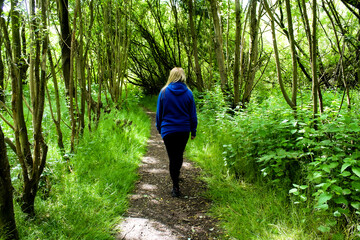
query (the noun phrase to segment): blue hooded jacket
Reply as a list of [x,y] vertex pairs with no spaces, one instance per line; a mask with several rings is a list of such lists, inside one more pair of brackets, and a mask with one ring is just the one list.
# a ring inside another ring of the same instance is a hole
[[196,136],[197,120],[196,108],[192,92],[188,88],[185,83],[181,82],[176,82],[174,83],[170,83],[165,89],[160,91],[157,103],[156,124],[157,129],[163,138],[166,134],[177,132],[191,132],[191,136]]

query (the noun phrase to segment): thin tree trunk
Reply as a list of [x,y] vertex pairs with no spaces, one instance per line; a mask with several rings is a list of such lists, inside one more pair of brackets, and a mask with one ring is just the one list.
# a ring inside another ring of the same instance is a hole
[[292,63],[293,68],[292,69],[293,80],[292,83],[292,101],[296,108],[297,96],[298,74],[297,71],[297,59],[295,47],[295,42],[294,37],[293,26],[291,10],[290,0],[286,0],[286,9],[288,22],[289,36],[289,40],[291,49]]
[[76,5],[74,13],[73,27],[72,38],[71,36],[70,67],[69,90],[71,92],[69,93],[70,99],[70,108],[71,128],[71,152],[74,152],[75,145],[76,131],[76,123],[74,105],[76,90],[74,87],[75,86],[74,82],[74,72],[73,65],[75,50],[75,35],[77,27],[77,17],[79,9],[80,4],[80,0],[76,0]]
[[[4,87],[5,89],[5,69],[2,57],[2,50],[1,52],[2,46],[3,38],[0,38],[0,101],[4,103],[5,103],[5,92]],[[1,17],[1,13],[0,15]],[[1,110],[1,106],[0,108]]]
[[71,45],[71,33],[69,21],[69,13],[68,8],[69,10],[68,0],[57,0],[58,12],[60,22],[61,36],[60,45],[61,49],[62,67],[63,76],[67,95],[69,95],[69,91],[70,87],[69,88],[70,78],[70,67]]
[[251,93],[251,92],[253,88],[256,71],[257,66],[258,50],[258,46],[259,24],[260,10],[259,8],[259,13],[257,16],[257,0],[250,0],[249,5],[250,3],[250,10],[249,8],[250,14],[250,56],[247,69],[245,80],[246,80],[245,84],[245,88],[242,101],[244,105],[250,101]]
[[[6,240],[19,239],[18,233],[17,231],[14,213],[13,202],[13,188],[11,183],[10,168],[9,162],[8,160],[6,147],[4,139],[4,135],[1,126],[0,127],[0,186],[0,238]],[[0,8],[2,5],[0,2]],[[1,11],[0,14],[1,17]]]
[[[51,51],[51,49],[48,49],[48,58],[52,76],[53,81],[55,98],[56,104],[56,120],[52,113],[53,120],[56,128],[58,140],[58,146],[62,152],[63,151],[64,151],[63,137],[61,127],[61,109],[59,96],[58,83],[54,65],[53,62]],[[49,104],[51,107],[50,99],[49,97]]]
[[[2,57],[2,46],[3,38],[1,33],[0,44],[0,101],[4,103],[5,103],[5,89],[4,91],[5,83],[5,69]],[[2,15],[2,10],[4,2],[4,0],[0,0],[0,18]],[[1,32],[1,27],[0,29],[0,34]],[[1,110],[3,108],[1,107],[0,107]]]
[[286,92],[285,87],[282,80],[281,68],[280,63],[278,50],[277,46],[276,33],[274,21],[274,17],[272,12],[266,0],[263,1],[265,9],[269,15],[271,27],[272,36],[274,52],[276,64],[277,71],[277,75],[281,91],[286,101],[291,108],[295,110],[296,108],[296,106],[291,100]]
[[313,82],[312,86],[313,98],[313,111],[314,117],[316,117],[318,113],[318,91],[319,85],[318,85],[317,64],[317,38],[316,34],[317,30],[317,0],[313,0],[312,11],[313,16],[312,23],[312,34],[311,39],[312,41],[308,44],[310,45],[312,50],[311,53],[311,62],[312,74]]
[[203,91],[204,87],[203,79],[202,78],[201,68],[199,63],[198,52],[197,41],[197,37],[194,20],[193,11],[193,0],[188,0],[188,2],[189,12],[188,10],[189,16],[190,28],[191,32],[192,42],[193,53],[195,65],[195,71],[197,79],[196,84],[199,91]]
[[241,36],[241,17],[240,0],[235,0],[235,4],[236,24],[235,47],[234,68],[234,73],[233,71],[234,79],[234,103],[235,107],[239,103],[240,99],[239,78],[240,72],[240,56]]
[[218,7],[217,0],[209,0],[210,4],[211,10],[214,26],[215,35],[214,40],[216,56],[218,65],[221,82],[221,88],[224,93],[227,89],[228,82],[227,75],[227,70],[225,64],[225,60],[223,50],[223,45],[222,34],[218,12]]

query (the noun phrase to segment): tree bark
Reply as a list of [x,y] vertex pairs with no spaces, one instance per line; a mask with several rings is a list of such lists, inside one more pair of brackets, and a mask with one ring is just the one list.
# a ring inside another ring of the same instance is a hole
[[[1,37],[0,42],[0,101],[4,103],[6,102],[5,99],[5,89],[4,91],[5,83],[5,69],[2,57],[2,50],[1,52],[2,47],[2,43],[3,41]],[[0,15],[1,17],[1,12]],[[1,110],[1,106],[0,108]]]
[[63,76],[67,95],[69,95],[69,91],[70,87],[69,88],[70,78],[70,65],[71,43],[71,33],[69,21],[69,10],[68,12],[69,7],[68,0],[57,0],[58,12],[60,22],[61,36],[60,45],[61,49],[62,67]]
[[317,0],[313,0],[312,11],[313,17],[312,22],[312,29],[311,42],[309,42],[309,46],[311,47],[311,62],[312,74],[313,82],[312,86],[313,102],[313,112],[314,118],[317,117],[318,111],[318,91],[319,85],[318,85],[317,64],[317,35],[316,37],[317,29]]
[[234,80],[234,105],[238,105],[240,98],[239,78],[240,74],[240,55],[241,35],[241,17],[240,0],[235,0],[235,4],[236,24],[235,47],[234,66],[234,70],[233,74]]
[[[5,103],[5,92],[4,88],[5,86],[4,82],[5,78],[5,69],[2,57],[2,48],[3,38],[1,33],[0,44],[0,101],[4,103]],[[2,15],[4,0],[0,0],[0,17],[1,19]],[[0,34],[1,32],[1,27],[0,29]],[[0,109],[2,108],[1,106]]]
[[192,41],[193,57],[194,55],[195,68],[196,78],[197,76],[196,84],[199,91],[203,91],[204,87],[203,79],[202,78],[201,67],[199,63],[198,53],[197,40],[197,35],[195,27],[193,9],[193,0],[188,0],[188,5],[189,9],[188,14],[189,12],[189,18],[190,28]]
[[[0,127],[0,235],[1,239],[10,240],[15,239],[19,239],[14,215],[13,200],[13,188],[11,182],[10,169],[10,165],[9,165],[4,137],[1,126]],[[1,11],[0,14],[1,17]]]
[[215,49],[216,55],[219,71],[221,82],[221,88],[224,93],[227,89],[228,82],[227,71],[225,64],[225,60],[223,50],[223,45],[222,32],[220,24],[220,21],[218,13],[218,5],[217,0],[208,0],[210,3],[211,10],[214,26],[214,30],[215,34],[214,39]]
[[293,78],[292,83],[292,102],[295,106],[296,108],[297,96],[298,74],[297,71],[297,54],[295,48],[295,42],[294,37],[293,26],[291,10],[290,0],[286,0],[286,8],[288,23],[289,35],[289,39],[291,51],[292,61],[292,74]]
[[249,5],[250,3],[250,10],[249,8],[250,14],[250,56],[247,69],[245,80],[245,87],[242,101],[243,105],[244,105],[250,101],[251,93],[253,89],[254,81],[257,67],[258,49],[259,21],[258,17],[260,17],[260,13],[258,14],[259,16],[257,16],[257,0],[250,0]]
[[276,34],[275,30],[274,17],[272,11],[269,6],[266,0],[263,1],[265,9],[266,10],[268,14],[270,19],[271,29],[273,44],[275,59],[277,71],[277,75],[281,91],[286,101],[291,108],[295,110],[296,108],[296,106],[289,97],[287,93],[286,92],[284,84],[283,85],[281,70],[279,56],[277,45]]
[[[56,120],[53,114],[52,115],[53,120],[56,128],[58,140],[58,146],[62,152],[63,151],[64,151],[63,137],[61,127],[61,110],[59,92],[58,87],[58,83],[55,69],[52,57],[51,50],[52,49],[48,49],[48,57],[51,73],[54,87],[54,91],[56,104]],[[50,96],[49,99],[49,104],[51,108]]]

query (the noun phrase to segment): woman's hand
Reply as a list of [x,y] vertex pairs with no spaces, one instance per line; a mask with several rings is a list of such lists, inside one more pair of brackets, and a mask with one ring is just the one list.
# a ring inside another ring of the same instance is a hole
[[191,136],[191,140],[194,140],[196,136]]

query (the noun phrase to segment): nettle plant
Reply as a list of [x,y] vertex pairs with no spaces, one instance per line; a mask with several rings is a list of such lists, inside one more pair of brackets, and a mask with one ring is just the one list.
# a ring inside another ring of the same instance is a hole
[[[303,135],[297,144],[305,149],[310,153],[311,158],[307,164],[303,166],[306,173],[306,180],[307,184],[302,185],[293,184],[294,188],[290,189],[289,193],[295,196],[295,203],[306,202],[310,197],[314,202],[314,209],[317,211],[331,211],[334,217],[349,216],[354,213],[359,216],[360,214],[360,165],[359,161],[360,155],[359,146],[359,135],[360,131],[359,120],[350,114],[342,115],[332,121],[326,120],[328,116],[322,116],[320,120],[319,129],[315,130],[309,126],[306,126],[300,131]],[[320,231],[328,232],[333,223],[330,223],[325,226],[318,227]]]

